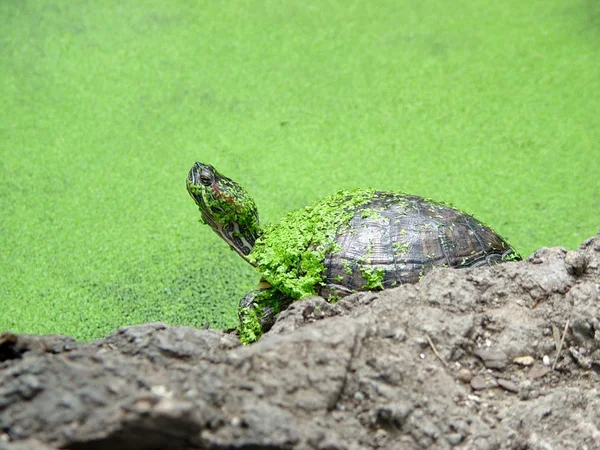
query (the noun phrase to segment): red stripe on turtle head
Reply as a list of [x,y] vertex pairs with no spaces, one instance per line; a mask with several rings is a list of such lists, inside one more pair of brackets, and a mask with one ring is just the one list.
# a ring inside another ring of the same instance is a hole
[[213,183],[211,186],[216,196],[228,202],[228,203],[233,204],[234,200],[233,196],[227,194],[220,190],[216,183]]

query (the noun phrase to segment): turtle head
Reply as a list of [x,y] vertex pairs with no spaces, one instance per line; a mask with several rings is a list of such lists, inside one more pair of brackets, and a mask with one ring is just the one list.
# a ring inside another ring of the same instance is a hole
[[261,234],[256,206],[253,200],[245,190],[236,182],[222,175],[211,165],[196,162],[189,172],[186,182],[187,190],[198,206],[201,212],[203,222],[208,225],[239,254],[247,261],[256,240]]

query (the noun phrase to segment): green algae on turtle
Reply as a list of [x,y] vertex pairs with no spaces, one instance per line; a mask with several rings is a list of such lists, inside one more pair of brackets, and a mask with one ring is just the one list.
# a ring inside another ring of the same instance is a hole
[[342,190],[305,208],[290,213],[279,222],[266,228],[265,233],[257,240],[249,258],[266,280],[275,288],[294,299],[306,298],[317,293],[315,289],[323,280],[326,269],[324,265],[325,255],[342,250],[335,239],[338,232],[348,226],[355,213],[355,208],[372,200],[377,191],[373,189],[357,189],[353,190]]
[[262,313],[260,306],[256,305],[253,307],[238,307],[238,314],[241,321],[236,329],[239,338],[242,343],[247,344],[254,342],[259,339],[263,332],[260,317]]
[[384,289],[383,282],[385,271],[382,269],[377,269],[372,267],[368,268],[362,267],[360,269],[362,277],[367,281],[362,287],[362,288],[367,290]]
[[491,229],[472,217],[446,204],[403,193],[385,192],[369,189],[343,190],[288,215],[279,222],[261,229],[255,204],[243,188],[208,165],[197,163],[191,169],[186,182],[188,191],[199,207],[204,221],[239,254],[258,269],[262,277],[258,289],[247,294],[239,304],[240,325],[237,330],[242,343],[252,343],[274,323],[275,317],[293,301],[317,294],[333,302],[356,291],[386,289],[405,283],[416,283],[430,270],[436,267],[464,268],[521,259],[511,246]]

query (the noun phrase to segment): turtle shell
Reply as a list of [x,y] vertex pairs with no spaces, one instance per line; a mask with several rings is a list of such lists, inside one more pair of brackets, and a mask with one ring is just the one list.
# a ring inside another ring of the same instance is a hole
[[520,258],[507,242],[491,229],[472,217],[450,206],[416,196],[398,193],[359,189],[352,191],[342,191],[289,214],[277,224],[270,226],[256,242],[249,259],[275,290],[295,300],[316,294],[333,299],[361,290],[385,289],[405,283],[414,283],[434,267],[470,267]]
[[336,233],[337,250],[327,253],[323,262],[325,269],[324,279],[316,288],[317,293],[325,297],[349,295],[353,291],[390,288],[405,283],[415,283],[425,274],[435,267],[461,268],[495,264],[505,260],[520,259],[508,243],[490,228],[471,216],[445,204],[436,202],[416,196],[394,193],[376,192],[372,199],[356,207],[349,222],[339,227]]

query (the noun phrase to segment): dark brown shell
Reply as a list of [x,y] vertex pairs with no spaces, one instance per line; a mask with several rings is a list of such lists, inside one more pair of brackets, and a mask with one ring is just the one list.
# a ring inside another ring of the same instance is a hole
[[495,264],[508,259],[520,259],[507,242],[490,228],[471,216],[449,206],[416,196],[379,192],[373,200],[356,208],[356,212],[348,225],[338,230],[336,240],[341,249],[326,256],[324,263],[326,270],[324,285],[317,291],[321,296],[336,295],[344,296],[354,291],[369,289],[369,273],[376,278],[379,272],[380,288],[388,288],[407,283],[415,283],[426,273],[435,267],[461,268]]

